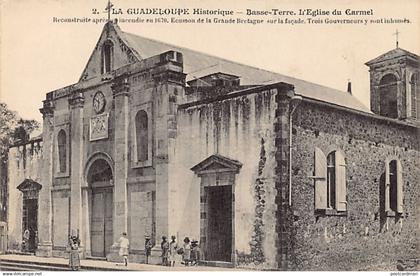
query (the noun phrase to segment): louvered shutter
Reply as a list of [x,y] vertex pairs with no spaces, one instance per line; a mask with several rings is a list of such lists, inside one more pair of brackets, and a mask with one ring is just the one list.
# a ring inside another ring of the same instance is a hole
[[397,211],[398,213],[402,213],[403,211],[403,187],[402,168],[401,161],[397,160],[397,201]]
[[327,162],[326,157],[322,151],[318,148],[315,148],[315,175],[314,179],[315,191],[315,209],[327,209],[327,177],[326,179],[327,173]]
[[385,184],[384,191],[384,197],[385,197],[384,201],[384,205],[385,211],[389,211],[390,209],[390,162],[386,161],[385,168],[385,179],[384,186]]
[[335,189],[336,195],[336,207],[337,211],[346,211],[347,209],[346,192],[346,166],[344,156],[340,151],[336,151],[335,154],[335,163],[336,161],[335,167],[336,181],[335,185],[336,185]]

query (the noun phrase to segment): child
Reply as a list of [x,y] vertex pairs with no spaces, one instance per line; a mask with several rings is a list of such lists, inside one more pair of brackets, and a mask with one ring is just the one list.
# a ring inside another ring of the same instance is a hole
[[190,262],[190,256],[191,250],[190,241],[188,237],[186,237],[184,238],[183,251],[183,261],[185,266],[188,266]]
[[175,260],[177,253],[178,246],[176,242],[176,238],[175,236],[171,236],[171,241],[169,247],[169,266],[175,266]]
[[118,242],[119,242],[120,246],[119,255],[123,257],[124,259],[124,265],[127,266],[128,266],[128,257],[129,253],[128,251],[129,245],[129,241],[127,237],[127,233],[125,232],[123,232],[121,237],[120,238]]
[[166,236],[162,236],[161,248],[162,250],[162,265],[164,266],[168,266],[169,247],[169,244],[167,240]]
[[146,235],[145,238],[145,256],[146,258],[145,263],[148,264],[148,260],[150,255],[151,255],[151,250],[153,246],[153,244],[152,244],[150,236]]
[[192,240],[191,243],[191,265],[197,265],[199,260],[199,250],[198,241],[194,240]]

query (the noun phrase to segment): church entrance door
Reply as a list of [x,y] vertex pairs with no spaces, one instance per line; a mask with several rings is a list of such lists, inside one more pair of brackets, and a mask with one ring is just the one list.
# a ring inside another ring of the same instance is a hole
[[227,185],[225,186],[216,186],[206,187],[208,203],[208,224],[207,241],[208,245],[207,250],[208,255],[206,259],[209,261],[218,261],[229,262],[231,261],[232,243],[232,185]]
[[113,218],[112,220],[113,195],[111,187],[104,189],[94,189],[92,192],[92,205],[91,228],[91,248],[92,256],[97,257],[105,257],[109,250],[113,242],[113,231],[112,226]]
[[113,243],[113,184],[112,171],[108,163],[102,159],[98,159],[91,165],[88,176],[88,182],[91,189],[90,201],[91,205],[90,226],[91,254],[94,257],[104,257],[108,254]]

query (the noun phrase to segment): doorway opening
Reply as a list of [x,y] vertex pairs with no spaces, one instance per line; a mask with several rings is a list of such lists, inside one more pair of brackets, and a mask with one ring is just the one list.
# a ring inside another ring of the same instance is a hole
[[22,212],[22,251],[27,252],[34,253],[38,246],[38,203],[39,191],[42,187],[42,185],[30,179],[25,179],[17,188],[23,193]]
[[98,159],[89,167],[88,180],[89,186],[91,190],[90,197],[91,214],[90,215],[90,230],[91,252],[92,257],[104,257],[108,254],[113,243],[113,177],[111,168],[107,161],[103,159]]
[[232,244],[232,186],[228,185],[226,186],[216,186],[206,187],[205,190],[207,197],[208,208],[207,213],[208,220],[207,243],[207,255],[206,259],[209,261],[231,262]]

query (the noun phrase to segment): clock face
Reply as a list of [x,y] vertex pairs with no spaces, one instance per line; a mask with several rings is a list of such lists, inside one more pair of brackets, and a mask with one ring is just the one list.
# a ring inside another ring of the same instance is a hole
[[105,104],[105,97],[102,92],[98,91],[100,92],[96,92],[93,99],[93,106],[94,110],[96,113],[100,113],[104,110]]

